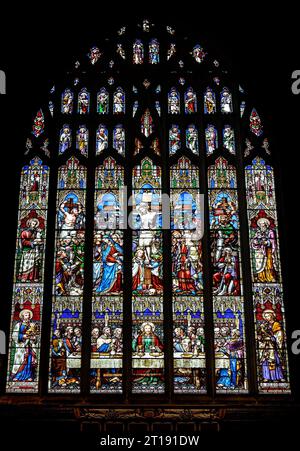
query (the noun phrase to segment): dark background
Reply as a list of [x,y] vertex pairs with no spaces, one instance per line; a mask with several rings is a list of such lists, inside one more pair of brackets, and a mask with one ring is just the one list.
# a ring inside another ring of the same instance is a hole
[[[226,61],[233,67],[234,76],[238,79],[265,121],[273,155],[277,161],[282,176],[278,195],[283,207],[281,215],[281,236],[282,262],[287,300],[287,333],[290,341],[292,331],[300,329],[299,268],[300,238],[299,227],[300,203],[298,188],[300,175],[299,164],[300,95],[293,95],[291,89],[292,82],[291,75],[294,70],[300,70],[300,40],[296,22],[299,15],[295,8],[286,2],[278,10],[274,5],[263,10],[260,2],[242,3],[234,7],[227,4],[221,10],[217,4],[212,2],[204,7],[200,2],[176,4],[163,2],[159,4],[148,2],[146,6],[135,7],[128,2],[123,6],[83,2],[58,8],[44,2],[28,8],[23,12],[15,5],[15,10],[3,15],[0,36],[0,69],[7,73],[7,96],[0,96],[1,132],[0,150],[2,170],[0,174],[1,192],[1,237],[0,268],[1,304],[6,306],[7,315],[0,316],[0,329],[4,329],[9,317],[15,243],[18,184],[18,167],[25,151],[25,142],[30,133],[33,117],[42,104],[46,103],[50,87],[93,45],[98,43],[104,37],[124,25],[137,22],[144,18],[149,18],[156,24],[163,23],[199,36],[199,42],[203,39],[214,49],[216,58]],[[300,398],[300,355],[290,357],[291,375],[295,397]],[[165,12],[160,11],[163,3]]]

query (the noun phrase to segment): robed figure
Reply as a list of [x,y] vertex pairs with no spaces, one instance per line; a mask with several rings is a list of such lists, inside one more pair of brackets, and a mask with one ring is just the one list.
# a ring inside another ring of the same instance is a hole
[[100,243],[96,243],[94,256],[95,260],[93,269],[94,273],[94,285],[96,293],[120,293],[122,289],[122,268],[123,250],[120,244],[116,242],[109,236],[105,234]]
[[13,330],[12,336],[13,348],[12,352],[13,358],[13,363],[11,373],[11,380],[23,382],[31,382],[35,380],[36,369],[37,365],[36,346],[37,333],[36,326],[32,321],[33,314],[31,310],[27,309],[23,309],[19,315],[20,321],[15,326]]

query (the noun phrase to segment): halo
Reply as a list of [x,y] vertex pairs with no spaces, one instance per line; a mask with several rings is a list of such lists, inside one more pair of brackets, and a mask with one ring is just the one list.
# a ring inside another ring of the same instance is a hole
[[28,313],[30,314],[30,318],[31,320],[33,316],[33,312],[31,310],[27,309],[24,309],[20,311],[19,316],[20,319],[25,319],[23,318],[24,314],[24,313]]
[[37,218],[31,217],[33,218],[29,218],[26,222],[26,226],[28,227],[30,226],[30,222],[31,224],[33,220],[34,221],[38,224],[36,225],[39,225],[39,219]]
[[269,226],[270,226],[270,222],[269,219],[265,218],[259,218],[257,221],[257,225],[263,224],[264,223],[268,225]]
[[262,314],[262,315],[265,320],[265,315],[268,314],[272,314],[275,318],[276,316],[274,311],[270,309],[266,309]]
[[153,333],[155,329],[155,327],[154,323],[150,322],[145,322],[141,324],[140,328],[143,333],[145,328],[148,324],[151,328]]

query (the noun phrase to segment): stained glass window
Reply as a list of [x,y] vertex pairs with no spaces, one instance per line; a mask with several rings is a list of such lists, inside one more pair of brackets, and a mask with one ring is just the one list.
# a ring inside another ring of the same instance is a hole
[[197,222],[201,221],[200,213],[199,192],[199,171],[186,157],[182,157],[175,166],[171,167],[170,175],[171,191],[171,200],[172,259],[173,322],[174,385],[175,393],[200,393],[206,391],[204,320],[203,299],[203,275],[202,242],[197,233]]
[[143,63],[144,59],[144,48],[143,44],[140,40],[136,40],[133,45],[133,63],[138,65]]
[[179,114],[180,112],[180,97],[179,92],[175,89],[177,88],[172,88],[169,93],[168,98],[168,112],[171,114]]
[[250,115],[250,130],[257,136],[261,136],[263,133],[263,128],[262,123],[260,117],[257,112],[255,108],[253,108]]
[[216,127],[210,124],[211,125],[208,125],[205,131],[206,151],[207,155],[210,155],[214,153],[218,146],[218,133]]
[[102,54],[99,49],[99,48],[95,46],[91,48],[89,53],[88,56],[90,60],[91,64],[95,65],[100,58]]
[[235,136],[233,128],[229,125],[225,125],[223,131],[223,144],[224,148],[230,152],[231,154],[235,154]]
[[84,125],[80,125],[76,135],[76,147],[80,152],[82,155],[87,156],[88,152],[88,145],[89,133],[86,126]]
[[191,87],[186,90],[184,98],[185,100],[185,113],[188,114],[197,112],[197,99],[196,94],[195,94],[193,89]]
[[156,138],[152,141],[152,143],[150,147],[154,152],[155,154],[160,156],[161,155],[160,144],[159,140],[160,139]]
[[148,108],[143,115],[141,119],[141,132],[147,139],[153,132],[153,120],[149,110]]
[[246,107],[246,103],[245,101],[241,101],[240,106],[240,117],[242,118],[244,114]]
[[95,193],[94,236],[93,271],[93,292],[91,338],[91,370],[90,375],[92,392],[112,393],[122,393],[123,325],[123,236],[124,220],[122,216],[120,193],[119,188],[124,187],[124,176],[123,169],[113,158],[109,157],[96,169]]
[[81,353],[82,339],[82,306],[84,283],[85,226],[86,182],[86,170],[75,157],[71,157],[66,164],[60,167],[58,172],[55,254],[52,309],[50,346],[51,350],[50,362],[49,387],[49,392],[79,392],[80,386]]
[[121,124],[119,124],[114,128],[113,137],[113,148],[119,153],[124,156],[125,152],[125,130]]
[[138,105],[138,101],[134,101],[133,107],[133,111],[132,115],[134,118],[138,109],[139,103]]
[[171,154],[175,154],[181,147],[181,135],[179,127],[175,124],[173,124],[170,129],[169,132],[169,153]]
[[195,154],[198,154],[199,152],[198,137],[198,132],[196,126],[193,124],[192,124],[188,126],[186,130],[186,147],[190,150]]
[[74,94],[73,93],[70,89],[65,89],[65,90],[62,95],[61,104],[61,112],[64,114],[71,114],[73,111]]
[[287,358],[285,323],[285,315],[280,260],[280,249],[279,242],[273,168],[258,156],[253,160],[251,165],[246,166],[245,174],[246,182],[249,229],[252,283],[255,325],[258,385],[260,393],[284,393],[289,392],[289,376]]
[[49,111],[52,117],[53,117],[54,111],[54,103],[51,101],[49,101],[48,105]]
[[97,155],[101,154],[104,150],[108,148],[108,131],[105,125],[101,124],[100,124],[96,132],[96,153]]
[[35,116],[32,132],[35,137],[39,137],[44,131],[45,126],[44,115],[41,109],[37,112],[36,118]]
[[217,393],[235,392],[242,393],[248,390],[246,361],[244,303],[241,269],[240,238],[239,228],[240,230],[236,175],[236,170],[234,166],[230,166],[224,158],[220,157],[208,169],[208,175],[210,222],[210,242],[211,250],[214,329],[216,384]]
[[202,63],[207,53],[204,51],[202,47],[198,44],[193,49],[192,54],[194,58],[197,63]]
[[62,154],[70,148],[72,143],[72,138],[70,126],[68,124],[64,124],[63,127],[60,132],[59,145],[59,154]]
[[115,114],[124,113],[125,113],[125,94],[122,88],[118,87],[115,92],[113,98],[113,111]]
[[109,95],[108,91],[104,88],[101,88],[97,95],[97,112],[100,114],[108,114],[109,110]]
[[159,62],[159,43],[157,39],[152,39],[149,44],[149,60],[150,64],[158,64]]
[[[75,62],[64,86],[57,82],[42,110],[35,111],[25,146],[26,165],[22,164],[7,378],[7,391],[11,393],[38,393],[39,389],[55,394],[66,393],[87,397],[89,392],[106,402],[111,394],[129,399],[130,395],[144,394],[151,401],[162,394],[171,402],[185,394],[195,395],[238,394],[286,394],[290,391],[287,352],[283,281],[281,271],[277,213],[270,138],[263,133],[267,128],[248,97],[219,60],[209,56],[201,45],[179,38],[172,27],[164,27],[164,33],[148,21],[143,21],[134,33],[123,27],[102,47],[93,47],[84,53],[84,60]],[[41,358],[42,310],[50,313],[44,314],[46,366]],[[55,230],[47,230],[48,198],[50,186],[49,224],[55,224]],[[48,380],[38,379],[40,374],[49,374]],[[239,110],[233,115],[233,105]]]
[[159,116],[161,116],[161,106],[159,101],[156,101],[155,104],[156,110]]
[[134,155],[137,155],[140,151],[140,150],[144,148],[144,147],[141,141],[137,138],[135,138],[135,150]]
[[133,372],[133,393],[159,393],[164,391],[164,363],[163,302],[163,255],[161,201],[161,169],[152,162],[149,158],[145,158],[140,165],[133,167],[133,209],[132,222],[134,230],[132,240],[132,311],[133,333],[132,342],[133,358],[132,362]]
[[117,52],[121,57],[122,59],[126,59],[126,56],[125,51],[122,45],[123,44],[117,44]]
[[210,88],[208,87],[205,92],[204,97],[204,110],[205,114],[211,114],[216,112],[216,99],[214,91]]
[[81,114],[85,114],[89,112],[90,95],[89,94],[86,88],[82,88],[79,93],[78,96],[78,107],[77,105],[78,113]]
[[221,105],[221,112],[226,114],[227,113],[231,113],[233,112],[232,97],[232,96],[228,88],[223,88],[222,92],[221,93],[221,97],[220,101]]
[[176,45],[175,43],[171,43],[167,53],[167,60],[171,60],[170,59],[176,52]]
[[15,260],[14,282],[12,306],[8,364],[7,387],[7,392],[15,392],[34,393],[38,392],[41,342],[42,315],[44,288],[44,277],[45,247],[47,218],[49,179],[49,168],[37,156],[27,165],[22,168],[20,187],[18,226]]

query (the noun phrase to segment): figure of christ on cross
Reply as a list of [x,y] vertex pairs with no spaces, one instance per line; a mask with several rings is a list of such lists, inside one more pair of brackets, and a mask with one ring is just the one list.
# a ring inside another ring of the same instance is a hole
[[74,198],[69,198],[68,200],[63,202],[60,207],[60,213],[64,216],[61,220],[61,230],[71,230],[78,229],[83,227],[84,217],[82,208],[79,203],[74,203]]

